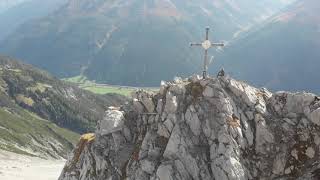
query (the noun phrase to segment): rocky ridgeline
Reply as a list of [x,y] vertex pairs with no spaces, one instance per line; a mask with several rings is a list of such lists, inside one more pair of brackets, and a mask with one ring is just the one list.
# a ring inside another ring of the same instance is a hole
[[187,80],[176,79],[173,83],[162,83],[159,93],[151,94],[141,91],[136,93],[133,100],[118,110],[114,108],[106,112],[106,116],[99,124],[95,133],[95,139],[82,139],[74,153],[68,160],[59,180],[77,180],[128,179],[145,180],[149,179],[158,180],[184,180],[193,179],[210,180],[214,179],[218,180],[237,179],[243,180],[252,179],[316,179],[320,177],[319,151],[320,139],[320,101],[316,95],[308,93],[300,93],[278,92],[274,94],[263,88],[257,89],[246,84],[227,77],[202,80],[197,75]]

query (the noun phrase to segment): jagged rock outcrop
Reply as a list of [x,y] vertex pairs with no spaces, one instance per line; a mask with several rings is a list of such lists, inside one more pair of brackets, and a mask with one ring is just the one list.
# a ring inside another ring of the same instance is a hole
[[[159,93],[151,94],[141,91],[136,93],[132,102],[124,106],[119,110],[111,110],[107,112],[105,119],[101,120],[95,133],[95,140],[83,147],[80,155],[76,153],[69,160],[65,168],[60,176],[59,180],[74,180],[131,179],[142,180],[146,179],[161,180],[179,179],[184,180],[191,179],[208,180],[212,179],[221,180],[274,179],[316,179],[320,177],[319,151],[320,139],[320,100],[316,95],[308,93],[300,93],[278,92],[274,94],[263,88],[257,89],[246,84],[227,77],[203,80],[195,76],[186,80],[177,79],[173,82],[167,83],[162,83]],[[80,156],[74,159],[75,155]]]

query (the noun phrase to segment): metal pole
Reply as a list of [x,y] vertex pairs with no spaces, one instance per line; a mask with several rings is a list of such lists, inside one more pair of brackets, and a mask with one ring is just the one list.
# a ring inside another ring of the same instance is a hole
[[204,64],[203,75],[203,79],[206,79],[207,77],[207,73],[208,65],[207,67],[208,55],[208,50],[205,50]]
[[207,27],[206,28],[206,40],[209,40],[209,29],[211,28]]
[[[205,52],[204,63],[203,75],[203,79],[206,79],[207,77],[207,73],[208,65],[207,67],[208,59],[208,51],[206,48]],[[206,40],[209,40],[209,27],[206,27]]]

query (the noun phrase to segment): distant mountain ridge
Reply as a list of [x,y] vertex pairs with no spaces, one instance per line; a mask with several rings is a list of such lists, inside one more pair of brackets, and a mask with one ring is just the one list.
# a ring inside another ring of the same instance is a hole
[[[18,3],[3,11],[0,10],[0,27],[1,31],[0,36],[0,41],[4,39],[9,35],[15,31],[18,27],[28,21],[33,20],[39,18],[43,18],[45,17],[57,9],[65,3],[68,1],[66,0],[25,0],[23,1],[18,1],[21,3]],[[11,1],[7,1],[8,3],[11,2],[10,3],[15,2],[10,0]],[[1,0],[0,3],[4,3]]]
[[216,65],[212,67],[211,71],[214,72],[215,67],[219,67],[224,66],[226,70],[239,78],[246,79],[251,82],[260,86],[265,86],[274,90],[295,90],[300,91],[305,90],[312,91],[316,93],[320,93],[319,82],[319,70],[318,70],[320,54],[318,50],[320,47],[319,39],[320,35],[319,27],[320,13],[320,3],[315,0],[306,0],[304,1],[297,1],[282,12],[269,19],[266,24],[252,32],[250,32],[243,38],[241,38],[228,47],[225,48],[223,53],[220,53],[217,57],[218,60]]
[[22,26],[0,45],[0,52],[23,59],[27,62],[47,70],[60,77],[68,77],[82,74],[93,80],[104,83],[124,85],[143,86],[156,86],[163,79],[169,79],[173,76],[188,74],[200,71],[202,62],[200,58],[202,55],[199,50],[189,48],[189,43],[193,41],[201,41],[204,37],[204,27],[211,26],[214,34],[210,37],[217,41],[224,40],[228,41],[241,32],[246,30],[255,24],[265,19],[284,6],[279,0],[265,0],[259,1],[251,0],[229,1],[219,0],[215,1],[207,0],[196,1],[170,0],[134,0],[130,1],[122,0],[117,1],[107,0],[83,0],[79,1],[69,0],[67,4],[48,17],[37,21],[30,22]]
[[27,1],[29,0],[1,0],[0,3],[0,13],[5,11],[11,8],[12,7]]

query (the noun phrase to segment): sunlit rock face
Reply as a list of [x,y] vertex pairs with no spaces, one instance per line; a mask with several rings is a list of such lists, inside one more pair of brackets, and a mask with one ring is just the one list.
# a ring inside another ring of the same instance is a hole
[[[188,79],[165,83],[162,82],[159,93],[150,94],[143,91],[135,93],[133,101],[117,110],[106,111],[106,116],[98,125],[94,140],[90,143],[85,144],[81,151],[77,150],[67,163],[59,179],[64,180],[97,180],[106,179],[167,180],[171,179],[184,180],[188,179],[223,180],[272,179],[314,179],[320,175],[319,155],[320,135],[319,127],[320,121],[320,101],[314,94],[281,92],[273,93],[264,88],[258,89],[228,77],[211,78],[204,80],[195,76]],[[75,154],[79,158],[74,158]]]

